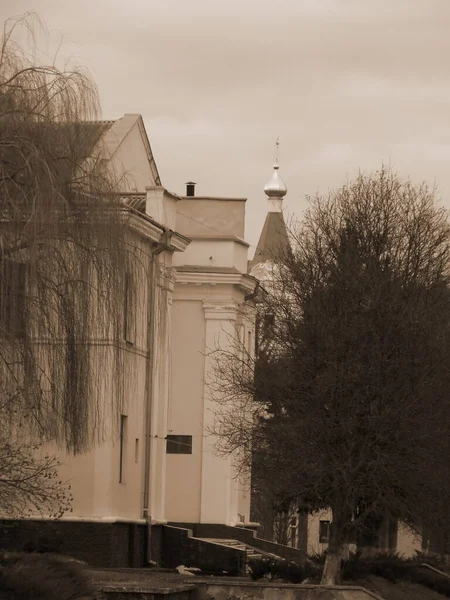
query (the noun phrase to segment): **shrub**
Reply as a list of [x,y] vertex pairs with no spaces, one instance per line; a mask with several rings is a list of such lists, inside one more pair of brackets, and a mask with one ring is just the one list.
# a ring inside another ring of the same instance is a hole
[[381,577],[392,583],[406,581],[421,585],[450,598],[450,578],[439,574],[425,567],[420,566],[420,560],[416,559],[407,559],[395,554],[383,554],[368,558],[363,558],[358,555],[351,556],[350,559],[343,564],[342,575],[343,580],[358,580],[367,578],[373,575]]
[[381,554],[368,558],[362,558],[359,554],[351,555],[347,561],[343,562],[342,577],[345,580],[353,580],[365,578],[371,575],[375,575],[383,578],[391,582],[402,581],[408,580],[412,566],[411,562],[396,554]]
[[94,591],[82,567],[76,562],[68,558],[52,554],[21,554],[4,554],[0,559],[0,600],[54,600],[74,600],[93,597]]
[[304,565],[299,565],[296,563],[282,559],[263,557],[264,558],[255,559],[248,561],[252,579],[257,580],[266,576],[271,579],[281,579],[293,583],[300,583],[306,579],[317,579],[320,570],[311,563],[307,563]]
[[249,567],[252,580],[257,580],[271,573],[270,559],[262,557],[264,558],[253,559],[249,559],[248,563],[248,567]]

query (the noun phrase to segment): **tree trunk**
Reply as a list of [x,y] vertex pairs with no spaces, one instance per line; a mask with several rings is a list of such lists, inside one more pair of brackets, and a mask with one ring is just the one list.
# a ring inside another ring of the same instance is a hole
[[329,543],[321,583],[324,585],[335,585],[340,583],[341,575],[341,562],[347,541],[345,534],[345,530],[348,523],[345,515],[343,511],[333,510],[333,519],[330,524]]
[[396,520],[392,518],[388,512],[384,510],[383,514],[372,514],[368,515],[363,524],[362,528],[357,537],[357,546],[363,558],[369,558],[381,553],[386,553],[392,551],[396,551]]

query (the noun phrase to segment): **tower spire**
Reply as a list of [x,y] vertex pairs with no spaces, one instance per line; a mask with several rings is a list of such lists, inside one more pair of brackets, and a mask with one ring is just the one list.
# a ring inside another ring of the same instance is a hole
[[276,138],[276,154],[273,168],[274,170],[271,179],[266,185],[264,189],[265,194],[269,197],[269,213],[274,212],[282,212],[282,200],[287,192],[287,188],[279,174],[278,152],[279,146],[279,137]]
[[273,269],[274,261],[279,253],[282,252],[285,247],[289,246],[289,238],[283,214],[282,207],[283,199],[287,192],[287,187],[279,175],[278,153],[279,143],[279,137],[276,140],[276,152],[272,176],[270,180],[265,187],[264,191],[269,201],[269,208],[261,235],[253,258],[249,263],[249,271],[252,275],[261,280],[270,277]]

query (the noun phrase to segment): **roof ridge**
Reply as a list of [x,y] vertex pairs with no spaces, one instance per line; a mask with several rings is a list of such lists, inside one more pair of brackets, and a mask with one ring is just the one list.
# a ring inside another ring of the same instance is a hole
[[83,120],[82,123],[99,124],[115,123],[118,119],[108,119],[106,120],[101,119],[97,120]]

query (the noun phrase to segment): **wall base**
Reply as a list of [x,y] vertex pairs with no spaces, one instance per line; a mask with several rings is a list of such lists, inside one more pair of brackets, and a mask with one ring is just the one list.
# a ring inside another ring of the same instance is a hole
[[[50,521],[38,520],[0,520],[0,548],[7,551],[18,551],[57,552],[87,562],[90,566],[101,567],[143,567],[145,563],[146,536],[147,526],[142,524],[116,522],[112,523],[54,520]],[[158,545],[155,541],[155,552],[158,552]],[[156,561],[160,560],[160,556],[156,556]]]

